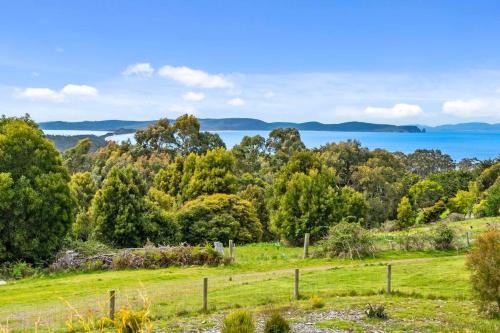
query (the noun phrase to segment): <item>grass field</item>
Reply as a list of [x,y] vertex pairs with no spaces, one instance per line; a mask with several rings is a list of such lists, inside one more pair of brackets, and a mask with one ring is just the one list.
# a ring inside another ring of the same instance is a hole
[[[303,321],[306,316],[335,316],[314,321],[317,327],[362,331],[372,329],[389,331],[470,332],[497,332],[500,328],[498,320],[489,320],[478,316],[470,289],[469,274],[464,268],[465,254],[457,251],[384,251],[371,258],[360,260],[322,259],[302,259],[302,249],[286,247],[274,244],[255,244],[237,247],[235,264],[217,267],[178,267],[155,270],[136,270],[57,274],[16,281],[0,287],[0,331],[65,331],[70,327],[75,331],[87,316],[101,317],[106,313],[108,290],[115,289],[117,293],[117,307],[148,308],[152,316],[153,328],[162,331],[187,331],[215,325],[224,314],[241,307],[250,309],[258,316],[277,310],[282,311],[292,321]],[[337,318],[332,311],[360,314],[367,303],[384,304],[391,319],[385,321],[367,320],[363,318]],[[485,228],[486,223],[499,223],[500,218],[465,221],[453,225],[461,230],[472,227],[477,232]],[[209,313],[200,312],[202,277],[209,278]],[[300,300],[293,300],[293,268],[300,268]],[[392,263],[392,295],[382,293],[386,285],[386,263]],[[323,309],[312,309],[309,299],[313,294],[321,297],[326,305]],[[384,233],[383,236],[390,236],[396,233]]]

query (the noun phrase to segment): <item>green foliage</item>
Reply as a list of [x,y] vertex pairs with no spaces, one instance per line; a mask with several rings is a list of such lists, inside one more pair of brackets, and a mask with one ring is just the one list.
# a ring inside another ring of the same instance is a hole
[[251,136],[244,136],[240,144],[234,146],[231,151],[235,157],[236,163],[236,169],[239,174],[250,173],[248,174],[256,175],[261,171],[263,160],[265,156],[265,140],[261,135]]
[[398,206],[397,211],[397,216],[396,225],[398,229],[403,229],[407,228],[411,226],[415,223],[415,212],[412,207],[409,198],[405,196],[401,200]]
[[257,241],[262,237],[262,226],[250,202],[242,199],[235,195],[221,194],[212,194],[214,195],[202,196],[197,198],[184,204],[177,213],[176,218],[182,229],[183,240],[191,244],[198,244],[208,241],[220,241],[226,243],[231,239],[238,243],[245,243]]
[[299,131],[294,128],[278,128],[271,131],[267,140],[266,141],[266,148],[270,154],[269,157],[269,163],[272,171],[277,171],[284,165],[287,163],[291,156],[298,152],[305,150],[305,146],[301,139]]
[[500,176],[495,183],[485,192],[484,196],[485,196],[483,205],[483,211],[486,216],[496,216],[500,215]]
[[271,222],[276,231],[282,239],[294,244],[299,244],[306,233],[310,233],[312,240],[320,238],[326,234],[330,225],[340,222],[340,197],[337,192],[335,186],[335,179],[333,171],[328,169],[321,171],[313,169],[306,173],[294,173],[288,181],[286,185],[286,190],[281,196],[277,198],[277,208],[271,212]]
[[358,258],[374,254],[375,251],[373,238],[368,231],[356,223],[342,222],[330,228],[328,235],[325,239],[320,242],[320,253],[323,255],[332,257],[353,258],[358,257]]
[[427,177],[429,174],[446,171],[450,170],[454,168],[454,164],[452,159],[448,154],[444,154],[439,150],[416,149],[414,153],[408,155],[406,159],[406,164],[410,171],[422,177]]
[[350,187],[346,187],[341,188],[340,195],[341,206],[340,209],[342,218],[346,218],[350,216],[358,220],[362,221],[366,215],[367,205],[364,197],[362,193],[356,191]]
[[439,199],[443,197],[444,193],[443,187],[435,181],[430,180],[426,179],[427,180],[422,180],[410,187],[409,192],[409,196],[411,200],[413,205],[418,208],[422,208],[429,207],[433,206]]
[[234,174],[234,166],[235,162],[233,154],[221,148],[209,151],[205,155],[197,156],[195,161],[193,173],[183,190],[184,192],[183,199],[189,200],[201,195],[220,193],[232,194],[236,192],[237,186],[237,180]]
[[0,265],[0,278],[5,279],[12,279],[16,280],[25,278],[30,277],[36,275],[39,271],[30,264],[23,261],[19,261],[14,263],[4,263]]
[[456,170],[452,169],[454,170],[450,170],[429,175],[428,179],[435,181],[440,184],[443,188],[444,196],[450,198],[456,195],[458,191],[463,191],[468,190],[469,182],[474,181],[474,174],[470,171],[460,170]]
[[286,320],[279,313],[275,313],[268,319],[267,320],[264,327],[264,333],[289,333],[291,330],[290,326]]
[[385,319],[389,318],[385,311],[385,306],[383,305],[374,305],[368,304],[365,309],[365,313],[368,318]]
[[78,141],[78,143],[73,147],[69,149],[64,152],[63,157],[64,164],[70,173],[73,174],[79,172],[84,172],[90,170],[91,166],[91,159],[89,153],[92,145],[92,141],[87,138]]
[[46,260],[55,254],[61,246],[64,237],[71,226],[73,214],[73,202],[68,184],[69,178],[67,171],[63,166],[60,154],[56,151],[52,143],[45,138],[41,130],[29,119],[7,118],[0,118],[0,125],[0,261],[24,260],[28,262],[40,262]]
[[477,180],[478,187],[479,191],[484,191],[488,189],[489,187],[493,185],[500,176],[500,163],[496,163],[483,171],[479,176]]
[[448,250],[453,248],[453,243],[455,239],[455,233],[446,223],[442,223],[442,222],[437,224],[433,231],[432,239],[435,249],[440,250]]
[[106,243],[122,247],[136,247],[144,245],[147,239],[156,243],[169,244],[178,241],[178,228],[172,215],[163,210],[159,203],[145,197],[147,192],[145,185],[136,169],[131,166],[115,167],[111,170],[102,187],[95,196],[90,207],[90,215],[96,237]]
[[69,185],[72,196],[74,199],[76,204],[75,215],[75,221],[72,227],[72,235],[76,238],[84,240],[88,239],[92,232],[92,228],[88,212],[91,202],[97,190],[97,186],[90,173],[91,172],[79,172],[72,175]]
[[475,240],[474,245],[467,259],[467,267],[471,272],[471,279],[472,287],[477,297],[480,301],[482,310],[490,310],[490,303],[496,303],[496,308],[494,312],[500,313],[500,231],[493,229],[481,235]]
[[[263,231],[263,235],[262,239],[265,241],[275,240],[275,235],[271,230],[269,214],[268,208],[266,204],[267,200],[268,185],[263,182],[261,183],[257,182],[254,184],[249,184],[240,192],[238,194],[241,198],[246,200],[250,202],[255,209],[258,218],[262,225]],[[244,178],[246,174],[245,174],[240,178]]]
[[472,191],[467,191],[459,190],[453,198],[448,201],[448,206],[452,212],[462,213],[460,214],[468,215],[472,213],[474,205],[476,201],[476,196]]
[[223,320],[223,324],[221,330],[222,333],[255,333],[255,326],[254,321],[252,315],[247,311],[243,310],[239,310],[230,314]]
[[446,211],[446,206],[444,202],[445,201],[440,200],[433,205],[434,206],[424,208],[419,212],[416,219],[416,223],[428,223],[437,221],[441,219],[441,215]]

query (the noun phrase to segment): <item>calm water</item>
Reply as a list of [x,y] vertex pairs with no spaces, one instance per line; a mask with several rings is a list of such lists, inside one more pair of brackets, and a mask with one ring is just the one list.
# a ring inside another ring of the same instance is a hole
[[63,135],[67,136],[84,135],[92,135],[101,136],[111,132],[109,131],[100,131],[80,130],[43,130],[45,134],[50,135]]
[[[476,157],[480,159],[484,159],[497,157],[500,153],[500,133],[439,133],[435,132],[431,133],[382,133],[348,132],[306,131],[300,131],[301,137],[306,146],[310,148],[318,147],[329,142],[335,142],[344,141],[350,139],[357,139],[365,146],[371,149],[378,148],[382,148],[391,151],[401,151],[405,153],[410,153],[419,148],[430,149],[438,149],[450,155],[456,160],[466,157]],[[252,136],[257,134],[267,138],[269,131],[216,131],[229,148],[240,142],[243,136],[247,135]],[[108,139],[119,141],[130,139],[133,141],[133,134],[126,134],[109,137]]]
[[[436,132],[424,133],[381,133],[345,132],[301,131],[301,137],[307,147],[312,148],[321,146],[329,142],[335,142],[344,141],[350,139],[357,139],[365,146],[371,149],[378,148],[382,148],[391,151],[401,151],[405,153],[410,153],[419,148],[430,149],[439,149],[443,152],[449,154],[456,160],[466,157],[476,157],[480,159],[494,158],[500,155],[500,133],[474,133],[470,132],[452,133],[440,133]],[[257,134],[267,138],[269,131],[213,131],[219,134],[229,148],[240,142],[243,136],[247,135],[252,136]],[[107,140],[123,141],[129,139],[133,142],[134,133],[130,134],[117,135],[108,137]],[[74,135],[67,132],[79,132],[75,134],[91,134],[102,135],[106,132],[73,131],[46,131],[49,135],[49,132],[59,132],[53,134],[63,134],[60,132],[66,132],[66,135]]]

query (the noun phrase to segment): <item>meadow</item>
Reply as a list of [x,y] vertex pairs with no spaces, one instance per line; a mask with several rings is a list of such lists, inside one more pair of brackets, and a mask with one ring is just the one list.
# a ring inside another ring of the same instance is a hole
[[[270,243],[261,243],[236,247],[236,263],[215,267],[177,267],[154,270],[133,270],[78,273],[57,273],[15,281],[0,287],[0,331],[76,331],[95,330],[94,319],[107,315],[109,289],[116,290],[118,308],[146,308],[149,313],[153,330],[180,332],[210,328],[218,325],[222,316],[237,308],[250,309],[259,318],[273,311],[280,311],[293,322],[307,321],[320,329],[349,329],[356,332],[374,329],[386,331],[473,332],[498,332],[500,321],[480,317],[474,303],[469,282],[469,274],[464,265],[466,252],[462,250],[444,251],[415,251],[385,250],[365,259],[348,259],[302,258],[303,249]],[[454,223],[457,234],[471,229],[478,233],[489,225],[499,224],[500,218],[485,218]],[[362,313],[367,303],[384,305],[390,319],[385,321],[365,319]],[[208,301],[209,312],[201,311],[203,277],[208,277],[209,285]],[[300,268],[300,300],[293,299],[294,268]],[[392,264],[392,294],[385,294],[387,264]],[[400,232],[378,232],[378,243],[382,247],[387,238],[396,237]],[[313,295],[320,297],[325,307],[315,310],[310,300]],[[429,226],[425,226],[413,232],[423,232]]]

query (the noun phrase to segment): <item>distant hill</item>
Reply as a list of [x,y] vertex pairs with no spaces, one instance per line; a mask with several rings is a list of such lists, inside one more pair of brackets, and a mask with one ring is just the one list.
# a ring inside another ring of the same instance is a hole
[[428,132],[500,132],[500,123],[493,124],[477,122],[469,122],[471,123],[448,124],[436,126],[415,125],[420,128],[424,129]]
[[[291,122],[265,122],[261,120],[249,118],[225,118],[221,119],[199,119],[202,130],[269,130],[286,127],[295,128],[300,130],[319,131],[339,131],[362,132],[405,132],[418,133],[422,131],[415,125],[401,126],[386,124],[379,124],[360,122],[348,122],[337,124],[325,124],[318,122],[295,123]],[[43,122],[39,124],[42,129],[47,130],[86,130],[103,131],[134,130],[143,128],[150,124],[156,120],[146,121],[105,120],[100,121],[64,122],[65,121]]]
[[91,140],[91,151],[95,151],[106,144],[105,138],[107,135],[100,136],[90,135],[76,135],[72,136],[54,135],[47,135],[47,138],[52,141],[53,141],[58,151],[63,152],[68,149],[73,147],[77,144],[79,140],[87,138]]

